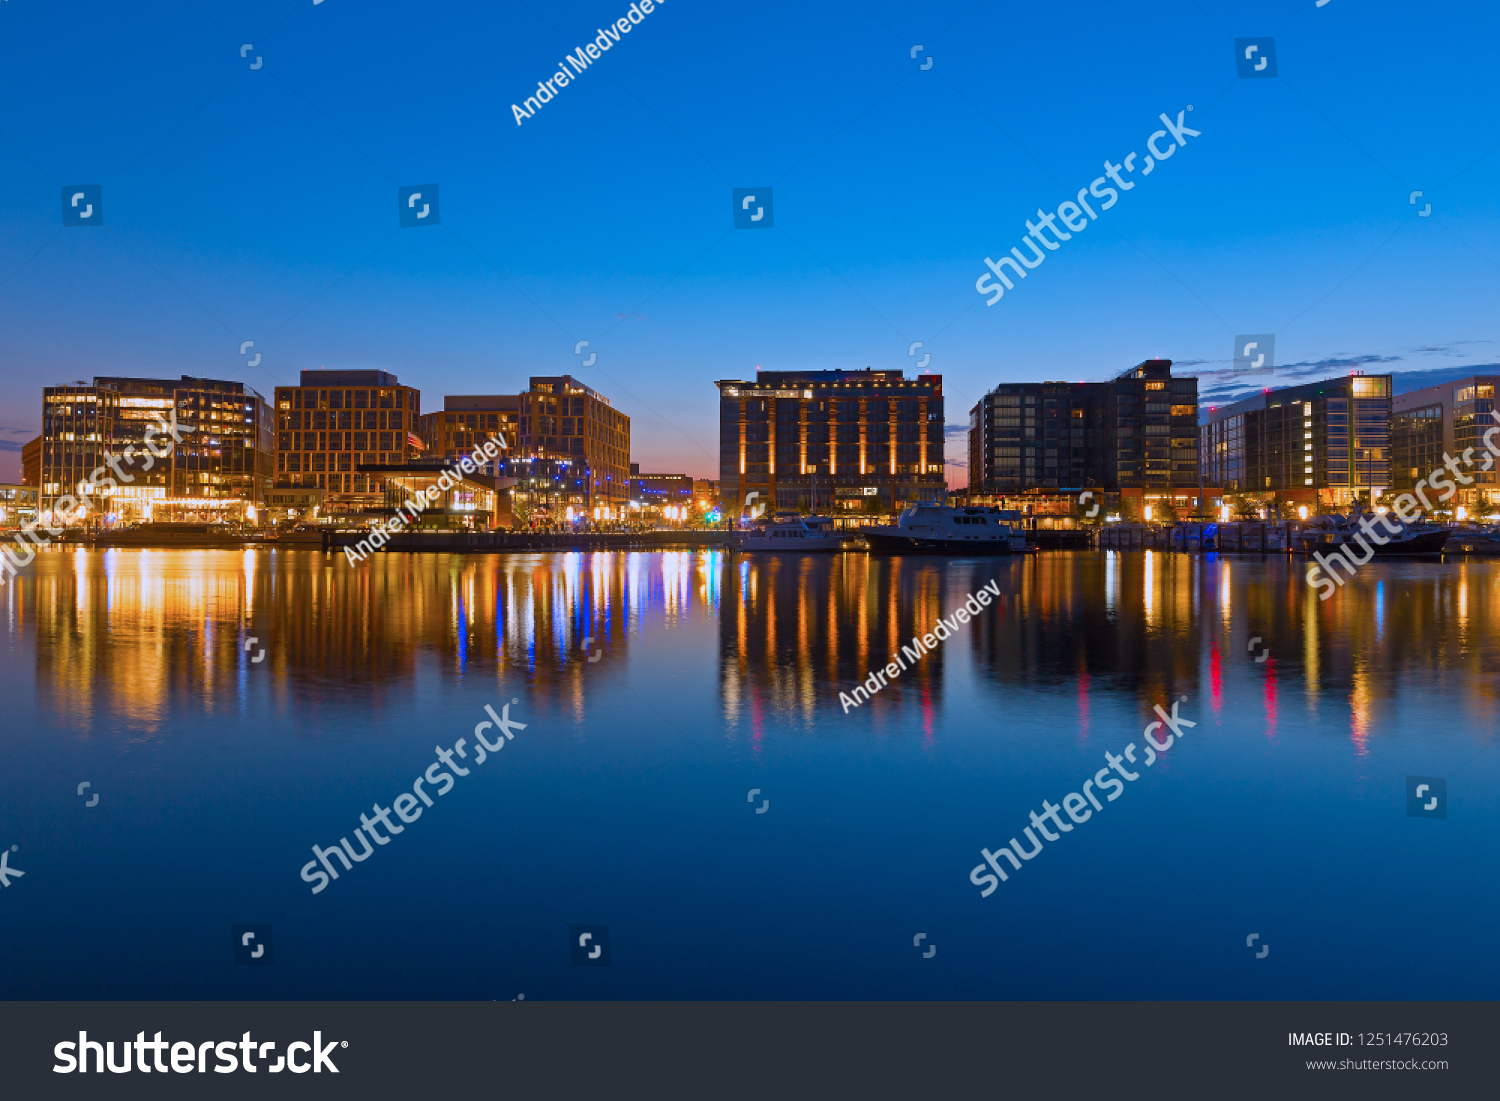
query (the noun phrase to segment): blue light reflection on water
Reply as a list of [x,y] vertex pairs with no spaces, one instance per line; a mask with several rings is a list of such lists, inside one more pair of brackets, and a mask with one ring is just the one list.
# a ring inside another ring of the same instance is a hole
[[[1286,560],[1116,552],[983,561],[813,557],[737,558],[717,551],[558,556],[378,556],[356,569],[309,551],[262,552],[47,553],[3,593],[7,639],[0,837],[26,875],[0,896],[0,933],[11,948],[0,996],[79,998],[407,998],[564,997],[1429,998],[1492,996],[1500,966],[1492,939],[1497,827],[1494,660],[1471,640],[1500,612],[1500,567],[1375,561],[1324,603]],[[373,800],[386,807],[445,748],[510,699],[526,730],[387,845],[314,897],[297,875],[312,846],[349,836]],[[1140,736],[1154,705],[1180,698],[1197,727],[1088,821],[1059,837],[987,899],[967,880],[982,848],[1002,845]],[[1002,601],[848,714],[838,699],[988,581]],[[573,923],[610,924],[617,963],[610,969],[571,969],[563,937]],[[271,922],[277,965],[237,969],[229,961],[228,924]],[[1446,821],[1405,817],[1404,776],[1445,776],[1452,801]],[[74,789],[85,779],[103,799],[86,811]],[[940,948],[931,961],[909,947],[916,931]],[[1272,950],[1262,961],[1243,948],[1252,931]],[[745,799],[754,787],[772,802],[759,817]],[[243,645],[253,633],[268,654],[253,664]]]

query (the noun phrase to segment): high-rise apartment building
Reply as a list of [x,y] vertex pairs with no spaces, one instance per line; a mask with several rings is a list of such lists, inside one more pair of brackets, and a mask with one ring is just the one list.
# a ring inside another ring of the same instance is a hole
[[1473,482],[1467,486],[1457,482],[1458,492],[1451,504],[1487,509],[1500,502],[1500,487],[1497,483],[1497,470],[1478,470],[1485,452],[1483,432],[1498,425],[1493,415],[1500,376],[1473,376],[1401,394],[1393,399],[1390,445],[1391,449],[1391,483],[1393,491],[1408,491],[1442,464],[1445,454],[1461,461],[1466,450],[1474,449],[1473,469],[1462,468]]
[[908,381],[901,370],[766,371],[752,381],[720,379],[720,504],[726,516],[740,515],[750,492],[758,493],[751,506],[765,504],[770,508],[895,510],[916,502],[940,498],[944,492],[942,376],[929,373]]
[[420,391],[399,384],[394,374],[373,370],[318,370],[301,371],[299,386],[276,388],[276,460],[275,483],[277,487],[315,486],[326,489],[325,510],[338,514],[384,507],[384,483],[378,474],[357,469],[361,466],[400,466],[423,454],[424,444],[417,432],[420,413]]
[[531,377],[528,391],[520,395],[518,453],[546,458],[577,461],[587,465],[589,506],[597,504],[612,508],[629,502],[630,419],[612,408],[608,399],[568,375]]
[[1373,501],[1391,486],[1390,470],[1392,378],[1388,375],[1354,375],[1264,392],[1231,404],[1207,409],[1199,436],[1205,482],[1221,487],[1225,493],[1274,494],[1278,499],[1342,507],[1356,500]]
[[[508,453],[517,445],[521,400],[517,395],[467,395],[444,397],[443,411],[421,415],[418,419],[418,431],[425,443],[427,458],[457,460],[469,455],[492,439],[503,440],[501,455]],[[495,477],[499,470],[499,457],[484,465],[483,472]]]
[[1089,487],[1130,497],[1185,504],[1196,496],[1198,483],[1197,442],[1197,378],[1172,376],[1170,359],[1147,360],[1105,383],[1000,383],[970,410],[969,445],[969,492],[974,495],[995,496],[1073,492]]
[[[40,510],[47,519],[59,498],[77,496],[93,470],[131,446],[141,455],[132,463],[121,463],[125,477],[117,477],[106,507],[91,506],[82,522],[89,525],[146,520],[211,521],[254,521],[263,505],[273,472],[273,415],[261,395],[243,383],[183,376],[178,380],[99,376],[92,383],[43,388],[43,430],[39,472]],[[168,422],[174,417],[187,430],[168,456],[147,464],[141,441],[157,416]]]

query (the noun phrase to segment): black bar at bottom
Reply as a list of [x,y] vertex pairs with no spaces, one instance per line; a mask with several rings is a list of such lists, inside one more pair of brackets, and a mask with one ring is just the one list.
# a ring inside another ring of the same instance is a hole
[[[1500,1008],[1489,1002],[1034,1002],[589,1002],[40,1002],[0,1002],[0,1078],[6,1096],[21,1098],[252,1097],[425,1098],[460,1089],[465,1097],[518,1097],[787,1098],[1085,1097],[1113,1089],[1168,1098],[1289,1098],[1476,1097],[1493,1088]],[[57,1073],[76,1057],[80,1030],[89,1042],[87,1072]],[[100,1059],[122,1065],[128,1041],[131,1070],[95,1072]],[[245,1032],[249,1035],[254,1074],[244,1070]],[[162,1046],[135,1050],[137,1033]]]

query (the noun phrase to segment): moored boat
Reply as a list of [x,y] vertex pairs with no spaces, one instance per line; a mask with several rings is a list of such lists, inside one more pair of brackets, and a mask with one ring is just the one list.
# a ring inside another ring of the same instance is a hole
[[[1326,553],[1337,550],[1345,544],[1361,543],[1378,555],[1399,555],[1440,554],[1448,542],[1451,533],[1449,528],[1420,522],[1410,523],[1403,521],[1393,513],[1367,514],[1357,504],[1347,516],[1330,515],[1317,518],[1292,535],[1292,550],[1303,554]],[[1361,526],[1366,520],[1374,534],[1373,538]]]
[[236,547],[259,538],[251,533],[224,524],[173,522],[148,522],[128,528],[103,531],[93,538],[96,546],[123,547]]
[[1013,522],[1014,514],[1005,515],[997,508],[956,508],[938,505],[916,505],[903,510],[896,524],[861,529],[872,554],[906,554],[988,556],[1024,553],[1028,548],[1025,530],[1018,522]]
[[1462,527],[1450,530],[1444,548],[1444,553],[1483,556],[1500,555],[1500,530],[1489,528]]
[[737,549],[748,552],[804,553],[826,553],[841,550],[843,543],[843,536],[833,531],[830,521],[825,529],[822,525],[815,526],[795,512],[777,512],[762,529],[744,532],[736,540]]

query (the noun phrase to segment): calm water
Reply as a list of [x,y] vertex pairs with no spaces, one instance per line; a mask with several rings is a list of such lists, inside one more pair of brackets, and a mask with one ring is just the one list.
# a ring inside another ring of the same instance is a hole
[[[483,556],[380,555],[358,568],[314,551],[52,551],[0,592],[4,637],[0,841],[23,876],[0,890],[1,998],[1393,998],[1493,998],[1500,983],[1500,761],[1492,626],[1500,615],[1500,563],[1374,563],[1324,604],[1286,560],[1065,552],[1013,561],[738,557],[718,552]],[[1179,714],[1199,724],[1101,811],[1045,848],[986,899],[968,879],[983,849],[1023,836],[1029,813],[1060,801],[1141,735],[1155,704],[1181,700]],[[317,895],[299,875],[314,845],[334,845],[403,791],[461,737],[470,771],[413,822]],[[1003,598],[860,708],[845,714],[837,698],[988,581]],[[472,743],[487,703],[527,726],[479,766]],[[235,965],[232,924],[270,925],[274,965]],[[1408,816],[1407,776],[1444,778],[1447,819]],[[608,926],[610,967],[572,965],[574,925]]]

